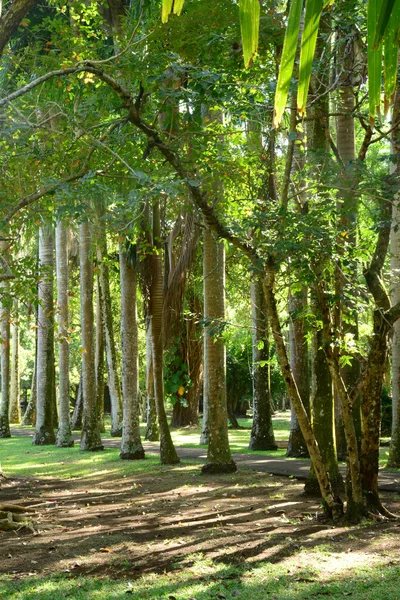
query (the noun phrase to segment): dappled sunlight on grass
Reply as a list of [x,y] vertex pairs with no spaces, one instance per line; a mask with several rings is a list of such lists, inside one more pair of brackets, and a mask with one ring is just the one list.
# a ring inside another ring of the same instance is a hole
[[0,597],[15,600],[57,600],[68,597],[78,600],[121,600],[129,596],[135,599],[164,600],[172,597],[177,600],[223,598],[230,600],[237,597],[241,600],[263,600],[270,598],[277,600],[307,600],[317,598],[329,598],[333,600],[341,600],[348,596],[356,600],[399,600],[400,568],[380,562],[371,565],[355,566],[352,572],[335,573],[334,578],[324,571],[324,563],[318,562],[318,556],[306,567],[295,565],[278,565],[265,562],[250,566],[244,565],[233,566],[222,562],[216,562],[200,555],[188,555],[185,564],[177,563],[172,566],[171,572],[164,574],[153,573],[137,579],[131,578],[116,581],[100,578],[76,578],[68,574],[44,578],[33,576],[21,579],[5,578],[0,582]]

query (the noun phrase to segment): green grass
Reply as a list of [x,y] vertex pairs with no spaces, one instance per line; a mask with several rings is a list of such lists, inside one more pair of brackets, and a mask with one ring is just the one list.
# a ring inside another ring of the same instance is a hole
[[[286,458],[286,449],[280,448],[274,451],[252,451],[248,449],[252,422],[252,418],[239,418],[238,421],[242,429],[235,430],[230,428],[229,433],[230,448],[232,452],[247,454],[271,455],[275,458]],[[201,425],[197,427],[190,427],[170,430],[175,446],[186,447],[201,448],[206,449],[207,445],[200,445],[199,442],[201,431]],[[277,441],[285,441],[289,439],[290,427],[290,410],[283,413],[278,413],[273,419],[274,436]],[[387,463],[389,451],[389,447],[380,447],[380,468],[384,468]],[[110,417],[106,416],[105,422],[106,430],[105,436],[106,438],[109,434],[111,424]],[[145,434],[146,424],[140,423],[141,434],[143,440]],[[32,430],[32,427],[22,427],[22,429],[28,430]],[[392,471],[399,471],[396,469],[389,469]],[[289,460],[298,460],[293,458]]]
[[352,569],[350,573],[321,578],[321,571],[317,568],[319,555],[316,553],[312,567],[297,569],[286,565],[263,562],[252,566],[236,567],[198,557],[191,566],[182,568],[177,564],[175,570],[165,575],[151,574],[136,580],[111,581],[98,578],[76,578],[67,573],[49,577],[30,576],[20,580],[14,580],[10,577],[0,580],[0,597],[9,600],[59,600],[67,598],[74,600],[121,600],[126,598],[156,600],[207,600],[219,598],[246,600],[300,600],[321,599],[342,600],[347,597],[357,600],[399,600],[400,566],[389,566],[383,562],[370,567],[365,566]]
[[116,474],[122,476],[134,473],[148,472],[161,467],[158,456],[152,455],[147,455],[145,461],[120,461],[118,449],[106,449],[100,452],[93,453],[80,451],[79,444],[72,448],[58,448],[54,446],[33,446],[31,438],[27,437],[13,437],[0,440],[0,464],[5,473],[10,477],[21,476],[67,478],[94,478],[104,474],[109,475]]

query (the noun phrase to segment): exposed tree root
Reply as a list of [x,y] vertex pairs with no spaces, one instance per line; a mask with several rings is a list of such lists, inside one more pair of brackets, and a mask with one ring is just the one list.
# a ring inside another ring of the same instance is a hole
[[35,531],[33,521],[24,514],[28,512],[34,512],[34,510],[23,506],[10,504],[0,504],[0,531],[12,531],[26,528],[33,532]]

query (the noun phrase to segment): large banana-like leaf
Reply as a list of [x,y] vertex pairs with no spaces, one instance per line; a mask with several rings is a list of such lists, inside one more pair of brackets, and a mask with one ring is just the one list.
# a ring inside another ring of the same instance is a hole
[[174,14],[178,15],[178,17],[181,13],[184,3],[185,0],[174,0],[174,4],[173,9]]
[[273,125],[278,127],[285,109],[291,78],[293,73],[293,69],[298,41],[301,17],[303,6],[303,0],[292,0],[289,13],[288,22],[285,35],[277,86],[275,98]]
[[168,22],[168,18],[172,10],[173,0],[163,0],[162,3],[162,23],[166,23]]
[[162,23],[167,23],[169,16],[173,11],[173,14],[180,15],[184,4],[184,0],[162,0]]
[[376,112],[380,107],[381,82],[382,76],[382,47],[374,47],[374,42],[377,28],[378,18],[382,4],[382,0],[369,0],[368,5],[368,13],[367,17],[368,33],[367,39],[368,43],[368,52],[367,56],[368,62],[368,75],[369,103],[370,121],[373,126]]
[[297,100],[297,107],[299,112],[304,112],[306,106],[312,67],[316,44],[319,25],[323,4],[323,0],[306,0],[306,5],[304,23],[304,29],[302,37],[300,57],[299,76]]
[[391,15],[394,17],[393,11],[396,4],[398,5],[400,4],[400,0],[383,0],[382,3],[377,22],[376,30],[373,45],[374,48],[378,48],[382,42],[384,38],[386,30],[392,20]]
[[400,1],[396,1],[389,20],[387,26],[384,37],[384,83],[385,105],[385,114],[386,114],[396,89],[399,43],[399,33],[400,13]]
[[244,61],[245,67],[248,67],[254,54],[257,50],[259,33],[260,8],[260,4],[259,0],[239,0],[239,13]]

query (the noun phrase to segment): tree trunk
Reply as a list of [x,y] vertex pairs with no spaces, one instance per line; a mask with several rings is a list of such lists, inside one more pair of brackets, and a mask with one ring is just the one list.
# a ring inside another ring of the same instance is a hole
[[99,269],[100,301],[104,337],[109,390],[111,402],[111,435],[115,437],[122,435],[122,400],[114,338],[112,308],[108,265],[104,260],[107,256],[107,246],[106,235],[103,211],[100,211],[98,222],[98,242],[96,247],[97,253],[97,258]]
[[[388,467],[395,468],[400,468],[400,319],[394,323],[393,329],[392,350],[392,432],[388,463]],[[396,193],[393,201],[392,218],[392,222],[390,236],[390,255],[391,277],[391,298],[393,306],[400,301],[400,201],[399,194]],[[391,155],[396,157],[396,162],[391,164],[391,171],[393,175],[398,170],[398,166],[400,149],[400,144],[398,140],[399,133],[397,128],[392,132],[391,149]],[[400,90],[396,90],[395,103],[392,119],[394,123],[398,122],[400,115]]]
[[36,422],[36,409],[37,387],[37,325],[37,308],[35,314],[35,350],[33,370],[32,374],[31,383],[31,390],[29,402],[27,406],[21,422],[22,425],[27,426],[35,426]]
[[140,437],[139,418],[138,385],[139,374],[138,359],[138,341],[136,295],[136,267],[134,263],[136,257],[133,252],[133,246],[130,247],[130,252],[125,251],[121,246],[119,251],[120,269],[121,303],[121,329],[122,351],[122,379],[123,401],[123,425],[120,458],[129,460],[142,459],[145,455]]
[[204,315],[206,324],[205,331],[205,378],[204,384],[208,403],[208,438],[207,461],[202,469],[203,473],[224,473],[236,471],[236,465],[231,456],[229,445],[226,390],[226,353],[224,341],[221,335],[225,317],[225,250],[224,243],[216,241],[213,234],[209,229],[205,227],[203,239],[204,265]]
[[61,221],[57,224],[56,231],[56,267],[57,291],[58,344],[59,356],[59,391],[58,398],[59,424],[56,443],[57,447],[70,447],[74,445],[70,423],[70,396],[69,373],[69,347],[68,334],[69,322],[68,305],[69,301],[68,290],[68,227]]
[[273,265],[268,265],[262,280],[267,308],[280,366],[288,392],[291,401],[295,411],[311,458],[313,462],[316,475],[318,479],[325,511],[329,516],[339,516],[343,513],[343,508],[342,504],[335,501],[327,471],[324,463],[305,408],[296,384],[296,381],[292,373],[286,350],[279,319],[278,311],[274,291],[275,274]]
[[[310,419],[310,393],[309,376],[308,353],[308,346],[305,336],[305,324],[303,314],[307,305],[307,291],[304,286],[302,291],[291,294],[289,298],[289,312],[290,316],[289,329],[290,365],[304,406]],[[289,457],[309,457],[309,452],[295,411],[292,405],[291,410],[291,419],[289,440],[286,455]]]
[[[313,332],[311,358],[312,388],[312,398],[311,405],[313,430],[329,475],[334,494],[339,497],[345,487],[338,466],[335,427],[335,409],[332,380],[324,349],[323,330],[317,329]],[[312,168],[314,180],[325,182],[330,162],[329,148],[327,134],[329,130],[329,97],[328,92],[330,76],[328,64],[322,64],[317,73],[311,77],[309,96],[311,105],[308,111],[308,117],[312,117],[306,122],[307,144],[307,162]],[[316,51],[316,60],[323,61],[326,54],[326,36],[330,34],[332,26],[331,18],[328,13],[324,13],[321,19]],[[313,465],[311,462],[310,473],[305,485],[305,493],[321,494]],[[312,291],[311,309],[317,321],[321,319],[319,307],[315,294],[315,290]]]
[[162,464],[175,464],[179,462],[179,458],[176,452],[171,436],[166,415],[164,401],[163,362],[163,295],[162,262],[160,238],[161,234],[160,207],[158,199],[153,208],[153,233],[154,247],[155,251],[152,257],[152,280],[150,294],[149,309],[149,313],[151,320],[151,335],[152,357],[154,380],[154,389],[155,399],[160,435],[160,458]]
[[54,394],[55,390],[54,351],[54,308],[53,304],[54,242],[54,233],[51,225],[45,224],[39,228],[39,260],[40,278],[38,290],[38,326],[37,349],[37,411],[36,426],[33,441],[33,445],[41,445],[54,444],[56,440],[53,427],[54,420],[53,409],[55,401]]
[[12,319],[11,332],[11,362],[10,385],[10,423],[20,424],[21,420],[20,397],[20,379],[19,356],[19,330],[18,315],[19,305],[18,300],[14,300],[13,304],[14,312]]
[[[308,344],[306,340],[305,320],[304,316],[307,306],[307,300],[308,291],[306,286],[301,285],[299,290],[293,291],[289,290],[288,308],[289,312],[289,351],[291,368],[304,406],[310,420],[311,416],[310,405],[310,388],[308,354]],[[305,138],[303,131],[297,126],[295,131],[296,139],[293,154],[292,175],[291,186],[296,198],[297,210],[303,214],[307,212],[307,200],[303,191],[304,183],[305,152],[304,148]],[[291,419],[289,439],[286,455],[290,457],[308,457],[309,453],[295,410],[291,405]],[[292,111],[297,109],[292,106]]]
[[252,320],[252,366],[253,370],[252,374],[253,382],[253,420],[249,446],[249,450],[273,450],[277,449],[272,424],[272,415],[268,371],[269,351],[268,318],[261,280],[256,273],[251,286]]
[[146,326],[146,425],[145,440],[150,441],[159,441],[160,437],[157,419],[157,413],[154,394],[154,377],[152,353],[152,347],[151,318],[148,316]]
[[[340,185],[338,208],[340,217],[338,241],[338,248],[339,254],[343,254],[347,245],[355,249],[357,244],[357,236],[356,232],[358,207],[358,197],[354,190],[357,177],[355,169],[357,160],[356,151],[354,109],[355,104],[354,89],[352,81],[357,75],[357,66],[354,51],[354,40],[350,37],[345,44],[343,39],[339,49],[338,56],[343,72],[338,91],[338,115],[336,123],[337,141],[337,149],[343,165],[343,169]],[[335,315],[336,327],[342,337],[352,337],[354,341],[358,341],[358,323],[356,306],[347,299],[345,304],[342,300],[345,284],[339,270],[336,274],[336,291],[337,303]],[[346,365],[340,370],[346,388],[350,390],[355,387],[360,374],[360,366],[357,360],[353,359],[350,365]],[[359,447],[361,440],[361,413],[360,398],[356,398],[353,404],[353,415]],[[346,443],[344,438],[343,425],[340,421],[340,401],[339,404],[337,429],[338,435],[338,456],[343,459],[346,453]],[[354,266],[354,277],[356,277],[356,270]]]
[[83,401],[82,378],[82,373],[81,373],[78,387],[76,395],[76,400],[75,405],[71,419],[71,431],[81,430],[82,428]]
[[9,287],[8,282],[0,282],[0,325],[1,347],[0,351],[1,367],[1,393],[0,416],[0,438],[7,438],[11,437],[9,422],[10,381],[10,312],[7,306],[7,298]]
[[96,317],[95,340],[95,362],[96,384],[96,392],[97,398],[96,402],[98,413],[100,432],[104,433],[106,431],[104,422],[105,402],[105,371],[104,348],[104,339],[102,315],[101,304],[102,303],[100,289],[99,278],[97,275],[96,282]]
[[[312,399],[313,429],[321,454],[323,461],[328,473],[334,495],[339,496],[344,489],[343,479],[340,473],[338,465],[335,435],[335,416],[333,396],[332,381],[323,346],[323,332],[319,330],[314,333],[312,343]],[[313,463],[311,463],[310,473],[305,485],[305,492],[311,494],[321,494]]]
[[82,384],[83,406],[83,424],[80,445],[81,450],[95,451],[104,449],[101,441],[99,412],[98,407],[96,383],[95,360],[94,328],[93,293],[93,265],[90,257],[92,240],[91,233],[91,227],[88,222],[84,222],[79,225],[80,247],[79,251],[80,259],[80,285],[81,307],[81,329],[82,351]]

